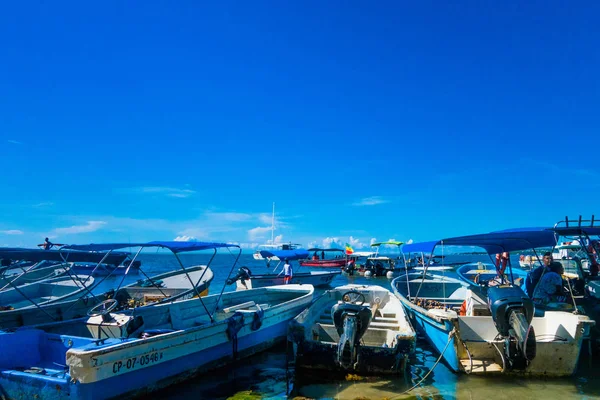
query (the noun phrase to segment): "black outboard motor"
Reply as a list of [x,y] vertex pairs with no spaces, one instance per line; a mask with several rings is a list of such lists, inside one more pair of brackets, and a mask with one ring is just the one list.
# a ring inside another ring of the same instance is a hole
[[372,316],[370,307],[351,303],[338,303],[332,307],[331,313],[334,324],[340,337],[338,348],[336,363],[345,369],[353,368],[358,361],[358,349],[360,346],[360,340],[367,330],[369,326]]
[[519,288],[515,286],[497,286],[488,289],[488,305],[490,309],[494,323],[499,333],[505,340],[505,355],[509,365],[511,368],[522,369],[526,368],[530,361],[534,359],[536,355],[536,342],[535,333],[531,324],[534,314],[534,305],[532,300]]
[[246,280],[249,280],[252,274],[249,268],[244,266],[239,269],[237,274],[234,277],[227,279],[226,284],[230,285],[234,283],[238,280],[240,280],[243,285],[246,286],[245,283]]
[[349,275],[353,275],[355,267],[355,263],[354,262],[350,262],[345,265],[347,266],[344,266],[343,271]]

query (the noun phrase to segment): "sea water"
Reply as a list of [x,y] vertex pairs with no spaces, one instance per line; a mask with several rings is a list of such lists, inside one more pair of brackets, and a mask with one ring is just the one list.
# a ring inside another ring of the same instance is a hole
[[[439,355],[419,336],[415,354],[411,358],[409,367],[405,375],[392,377],[374,377],[350,375],[345,378],[330,377],[323,373],[305,374],[287,379],[285,344],[246,359],[237,361],[231,365],[195,378],[156,393],[152,398],[176,399],[279,399],[283,398],[356,400],[361,399],[488,399],[498,400],[543,399],[585,399],[600,398],[600,356],[595,359],[588,354],[587,349],[583,349],[578,371],[574,377],[559,379],[534,379],[503,376],[483,377],[452,373],[441,361],[436,365]],[[231,270],[234,258],[230,254],[218,254],[211,265],[215,277],[210,287],[210,294],[235,290],[235,285],[224,285]],[[141,255],[143,269],[149,276],[175,269],[179,266],[173,255]],[[282,265],[277,266],[276,260],[267,268],[265,261],[254,260],[251,254],[243,254],[233,270],[233,275],[241,265],[248,266],[254,274],[280,272]],[[390,280],[383,278],[370,278],[340,275],[332,283],[332,287],[350,283],[379,285],[390,289]],[[450,256],[446,258],[446,262],[459,261],[472,262],[477,261],[490,262],[489,258],[480,255]],[[210,258],[206,255],[182,255],[181,259],[186,265],[203,264]],[[519,265],[517,256],[512,265]],[[299,269],[297,262],[293,262],[295,269]],[[289,398],[286,393],[293,389]],[[417,384],[416,388],[404,393]]]

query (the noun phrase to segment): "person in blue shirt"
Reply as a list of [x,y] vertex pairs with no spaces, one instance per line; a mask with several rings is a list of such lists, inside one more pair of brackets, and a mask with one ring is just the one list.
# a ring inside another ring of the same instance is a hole
[[527,275],[526,286],[527,294],[532,298],[536,287],[540,279],[546,272],[550,271],[550,266],[553,261],[553,257],[551,252],[546,252],[543,256],[542,261],[542,265],[536,268]]
[[563,285],[562,274],[564,273],[564,269],[561,263],[557,262],[553,262],[550,266],[548,271],[545,272],[539,281],[532,296],[534,303],[545,305],[551,302],[565,302],[565,297],[563,291]]

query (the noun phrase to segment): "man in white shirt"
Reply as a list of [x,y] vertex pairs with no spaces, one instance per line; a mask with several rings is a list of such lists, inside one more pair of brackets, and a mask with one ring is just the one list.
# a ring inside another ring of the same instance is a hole
[[292,268],[290,264],[287,259],[285,259],[282,271],[278,274],[278,276],[282,274],[283,272],[284,276],[284,284],[288,284],[291,280],[293,275]]

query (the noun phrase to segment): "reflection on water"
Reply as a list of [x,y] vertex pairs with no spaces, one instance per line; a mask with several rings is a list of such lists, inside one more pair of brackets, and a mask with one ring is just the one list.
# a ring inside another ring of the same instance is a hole
[[[585,348],[576,377],[561,379],[536,379],[502,376],[484,377],[453,374],[441,361],[431,370],[439,356],[426,343],[420,336],[416,353],[412,356],[409,368],[404,375],[389,377],[352,377],[348,379],[306,373],[296,375],[291,382],[292,394],[297,399],[382,400],[387,399],[474,399],[497,400],[544,399],[600,399],[600,373],[597,359],[590,359]],[[203,375],[192,380],[169,388],[155,394],[151,398],[178,399],[224,399],[245,400],[286,398],[288,383],[286,376],[287,360],[284,344],[245,360],[240,360],[234,365]],[[231,267],[230,258],[217,258],[213,266],[215,278],[211,287],[211,294],[219,292]],[[373,284],[389,288],[389,281],[384,278],[373,279],[339,276],[333,283],[333,287],[348,283]],[[249,265],[254,273],[272,272],[273,266],[267,268],[259,261],[253,260],[251,255],[244,255],[241,260],[243,265]],[[162,272],[162,268],[156,268],[151,260],[146,263],[157,273]],[[402,393],[417,383],[421,384],[406,394]],[[235,286],[230,286],[225,290],[235,290]]]

